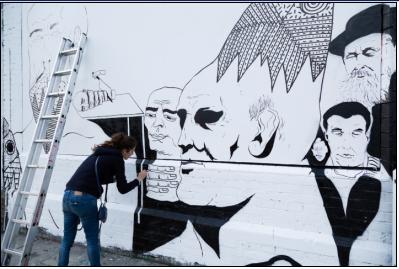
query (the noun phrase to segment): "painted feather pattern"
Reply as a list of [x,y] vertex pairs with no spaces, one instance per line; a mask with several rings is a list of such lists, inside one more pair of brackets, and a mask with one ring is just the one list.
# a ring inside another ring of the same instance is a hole
[[221,79],[234,60],[238,57],[238,81],[242,78],[246,71],[259,56],[261,57],[261,64],[268,63],[273,90],[273,86],[282,67],[284,71],[287,93],[291,89],[305,61],[309,56],[313,81],[319,76],[326,66],[328,47],[331,37],[333,22],[333,4],[325,3],[254,3],[247,8],[230,33],[218,56],[217,82]]

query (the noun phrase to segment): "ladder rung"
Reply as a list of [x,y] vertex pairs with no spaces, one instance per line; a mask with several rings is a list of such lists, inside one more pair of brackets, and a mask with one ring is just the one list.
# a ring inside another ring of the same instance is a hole
[[38,139],[33,141],[36,143],[50,143],[53,141],[50,139]]
[[2,249],[3,252],[8,254],[22,256],[22,252],[16,251],[17,250],[7,249]]
[[65,70],[61,71],[58,71],[53,74],[56,76],[61,76],[70,75],[72,72],[72,70]]
[[12,219],[12,222],[20,224],[30,225],[30,222],[26,220],[18,219]]
[[60,55],[65,56],[67,56],[75,54],[75,53],[79,50],[75,48],[73,49],[65,50],[60,52]]
[[[1,263],[3,266],[4,261],[8,262],[6,258],[13,258],[6,255],[17,255],[21,266],[28,262],[31,251],[31,245],[38,231],[40,218],[42,213],[43,207],[53,170],[53,164],[57,157],[58,147],[65,125],[66,115],[64,112],[69,110],[73,91],[76,81],[81,61],[81,54],[86,42],[86,34],[82,34],[80,41],[77,45],[73,45],[72,41],[63,38],[56,56],[56,63],[52,72],[48,91],[45,97],[47,101],[43,103],[45,111],[42,112],[37,123],[36,130],[34,135],[31,149],[29,151],[29,159],[26,163],[22,178],[22,187],[18,190],[15,204],[13,206],[12,215],[9,219],[9,226],[7,227],[1,249],[2,259]],[[35,171],[39,168],[44,169],[45,177],[40,191],[30,189]],[[15,247],[16,240],[15,236],[19,228],[27,226],[28,230],[23,247]],[[29,199],[37,200],[35,212],[33,218],[24,218],[22,214],[26,207]],[[44,164],[34,161],[42,151],[42,147],[47,144],[51,144],[50,154],[47,158],[49,164]],[[58,98],[60,102],[62,111],[58,111],[59,105],[57,105],[57,111],[52,112],[48,111],[56,100]],[[53,118],[57,129],[55,133],[47,134],[52,121],[45,121]],[[62,79],[68,79],[66,89],[60,89],[55,85],[60,83]],[[66,66],[64,65],[67,60],[73,60],[73,64]],[[69,59],[65,58],[70,55]]]
[[26,166],[29,168],[33,168],[44,169],[46,168],[46,166],[42,166],[30,164],[31,165]]
[[20,194],[23,195],[40,196],[39,195],[39,193],[28,192],[24,191],[20,191]]
[[59,116],[59,114],[55,115],[45,115],[40,118],[42,119],[57,119]]
[[51,97],[57,97],[65,95],[65,92],[51,92],[53,93],[48,93],[48,95],[46,96]]

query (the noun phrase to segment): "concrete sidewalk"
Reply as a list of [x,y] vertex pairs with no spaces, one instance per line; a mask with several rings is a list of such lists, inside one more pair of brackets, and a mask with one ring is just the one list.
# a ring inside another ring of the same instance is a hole
[[[57,266],[58,256],[58,252],[60,244],[60,238],[48,234],[40,233],[36,238],[33,245],[29,266]],[[136,255],[129,251],[114,249],[102,248],[101,253],[101,262],[102,266],[165,266],[172,265],[157,261],[151,257],[143,257]],[[71,250],[69,266],[90,266],[87,256],[86,247],[80,243],[75,243]],[[20,234],[17,239],[17,243],[16,248],[22,247],[24,236]],[[12,260],[11,265],[15,265]]]

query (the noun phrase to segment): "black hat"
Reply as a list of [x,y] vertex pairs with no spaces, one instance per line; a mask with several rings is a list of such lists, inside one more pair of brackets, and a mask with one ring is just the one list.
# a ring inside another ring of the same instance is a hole
[[351,17],[348,21],[344,32],[343,32],[330,42],[329,50],[331,53],[339,56],[343,56],[346,45],[359,38],[374,33],[387,33],[391,35],[395,45],[396,43],[396,7],[392,8],[385,4],[379,4],[370,7]]

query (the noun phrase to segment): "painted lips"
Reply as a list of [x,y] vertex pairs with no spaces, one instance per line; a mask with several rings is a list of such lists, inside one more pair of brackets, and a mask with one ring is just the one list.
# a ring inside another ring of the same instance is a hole
[[187,175],[193,171],[195,169],[188,169],[182,168],[181,172],[182,170],[182,174],[187,174]]
[[190,161],[182,161],[181,164],[184,165],[194,164],[195,165],[202,165],[203,167],[203,162],[195,161],[188,160]]
[[156,140],[162,140],[167,137],[166,135],[158,134],[150,134],[151,137]]
[[193,161],[189,160],[191,161],[182,161],[181,164],[181,173],[187,175],[191,173],[194,169],[200,166],[204,167],[202,162]]
[[349,159],[353,158],[355,156],[352,154],[337,154],[338,156],[342,158]]

